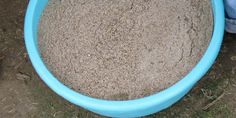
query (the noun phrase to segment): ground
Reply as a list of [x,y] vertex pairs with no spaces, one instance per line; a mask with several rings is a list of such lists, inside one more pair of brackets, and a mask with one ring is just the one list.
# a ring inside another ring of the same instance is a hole
[[[0,118],[26,118],[37,117],[49,118],[53,117],[60,118],[70,118],[101,117],[69,103],[50,90],[40,79],[35,72],[29,60],[25,49],[23,35],[23,27],[24,15],[27,3],[27,0],[1,0],[0,3],[0,94]],[[236,115],[236,41],[236,35],[226,33],[224,39],[221,50],[216,62],[209,71],[185,97],[171,107],[159,113],[152,115],[146,117],[148,118],[156,118],[183,117],[206,118],[204,117],[212,118],[223,117],[229,118]]]

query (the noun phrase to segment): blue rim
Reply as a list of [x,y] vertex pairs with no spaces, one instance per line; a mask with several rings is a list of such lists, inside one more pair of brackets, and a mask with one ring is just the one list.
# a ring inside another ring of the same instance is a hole
[[214,29],[211,41],[205,53],[202,58],[194,68],[182,79],[176,83],[172,86],[162,91],[150,96],[133,100],[123,101],[112,101],[97,99],[82,95],[67,87],[57,80],[49,71],[44,64],[39,54],[37,47],[37,27],[40,15],[47,3],[47,0],[31,0],[28,6],[25,19],[24,30],[25,42],[28,54],[33,66],[38,74],[45,83],[56,93],[72,103],[99,114],[101,115],[115,117],[135,117],[148,115],[162,110],[170,106],[176,102],[184,96],[201,78],[208,70],[214,62],[219,52],[221,45],[223,37],[224,31],[224,15],[223,0],[212,0],[212,5],[214,16]]

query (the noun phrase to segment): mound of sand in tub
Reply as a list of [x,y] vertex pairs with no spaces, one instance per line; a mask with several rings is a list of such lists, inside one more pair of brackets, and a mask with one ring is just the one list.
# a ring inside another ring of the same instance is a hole
[[97,98],[113,100],[125,100],[138,98],[151,95],[172,85],[185,76],[196,64],[202,56],[206,49],[211,38],[213,22],[210,0],[59,0],[50,0],[40,19],[38,35],[38,43],[40,52],[44,62],[52,73],[62,82],[66,85],[82,94]]

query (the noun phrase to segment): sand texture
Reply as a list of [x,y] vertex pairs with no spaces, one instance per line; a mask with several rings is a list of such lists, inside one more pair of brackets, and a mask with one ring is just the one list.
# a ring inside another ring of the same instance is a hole
[[42,57],[49,70],[62,82],[69,87],[83,94],[97,98],[113,100],[123,100],[139,98],[145,96],[151,95],[172,85],[182,78],[192,69],[202,56],[207,47],[211,37],[213,23],[210,0],[49,0],[49,3],[42,15],[39,25],[38,36],[38,45]]

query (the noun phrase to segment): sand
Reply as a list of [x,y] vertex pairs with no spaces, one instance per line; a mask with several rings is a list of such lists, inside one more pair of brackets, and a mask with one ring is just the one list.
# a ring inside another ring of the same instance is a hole
[[154,94],[172,85],[185,76],[196,64],[202,56],[207,47],[211,37],[213,23],[210,0],[49,0],[49,3],[41,17],[38,30],[38,45],[41,56],[48,69],[62,82],[66,85],[82,94],[97,98],[112,100],[125,100],[138,98]]

